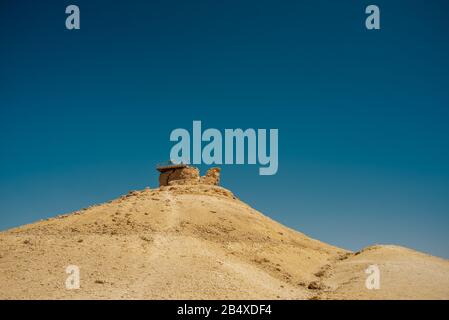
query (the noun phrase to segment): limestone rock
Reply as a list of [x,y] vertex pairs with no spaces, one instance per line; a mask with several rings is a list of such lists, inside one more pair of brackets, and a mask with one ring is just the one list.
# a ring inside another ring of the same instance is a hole
[[207,171],[205,176],[203,176],[200,178],[200,182],[201,184],[214,185],[219,185],[220,181],[220,175],[221,169],[217,167],[216,168],[212,168]]

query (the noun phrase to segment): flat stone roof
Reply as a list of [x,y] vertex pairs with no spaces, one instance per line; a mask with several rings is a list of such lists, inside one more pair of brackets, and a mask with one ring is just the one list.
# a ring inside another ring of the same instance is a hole
[[180,168],[184,168],[188,166],[185,164],[177,164],[171,163],[173,164],[167,163],[164,164],[158,164],[156,167],[157,170],[162,173],[167,171]]

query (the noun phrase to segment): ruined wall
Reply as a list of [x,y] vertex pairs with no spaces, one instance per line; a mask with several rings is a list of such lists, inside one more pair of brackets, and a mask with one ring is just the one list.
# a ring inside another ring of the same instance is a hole
[[220,168],[212,168],[208,170],[205,176],[200,177],[199,168],[187,166],[189,167],[174,169],[160,174],[159,179],[159,186],[179,185],[196,184],[215,185],[219,185],[220,177]]
[[179,168],[168,171],[160,174],[159,179],[159,186],[167,186],[173,184],[174,181],[183,182],[182,184],[198,184],[200,177],[198,168],[192,167],[186,167],[184,168]]
[[220,181],[220,175],[221,169],[219,168],[212,168],[207,171],[205,176],[200,177],[200,182],[201,184],[214,185],[219,185]]

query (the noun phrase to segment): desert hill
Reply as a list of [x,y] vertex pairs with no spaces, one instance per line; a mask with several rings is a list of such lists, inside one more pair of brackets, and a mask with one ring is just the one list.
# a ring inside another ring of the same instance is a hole
[[[219,186],[219,170],[212,171],[200,178],[195,170],[182,173],[162,172],[160,188],[135,191],[109,202],[0,233],[0,299],[346,299],[449,298],[449,261],[395,246],[376,246],[354,253],[317,241],[272,220],[239,200],[232,192]],[[367,290],[364,286],[366,275],[364,271],[369,264],[378,264],[382,271],[381,290]],[[65,285],[67,265],[79,265],[81,286],[78,290],[67,290]]]
[[[324,275],[324,283],[329,287],[322,292],[320,297],[324,299],[441,299],[449,300],[449,261],[399,246],[387,245],[375,245],[353,254],[333,265],[329,273]],[[368,265],[377,265],[381,272],[381,285],[379,290],[367,290],[365,286],[366,275],[364,271]]]

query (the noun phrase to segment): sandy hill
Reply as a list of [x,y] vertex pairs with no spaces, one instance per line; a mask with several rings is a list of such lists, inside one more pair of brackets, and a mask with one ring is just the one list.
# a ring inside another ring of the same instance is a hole
[[[275,222],[236,198],[230,191],[216,185],[200,184],[180,184],[132,192],[113,201],[0,233],[0,299],[278,299],[343,299],[426,298],[449,299],[449,261],[395,246],[374,246],[355,254],[315,240]],[[367,290],[364,285],[366,277],[364,270],[371,264],[378,264],[382,273],[380,290]],[[77,290],[65,289],[66,269],[67,265],[77,265],[80,269],[81,288]]]

